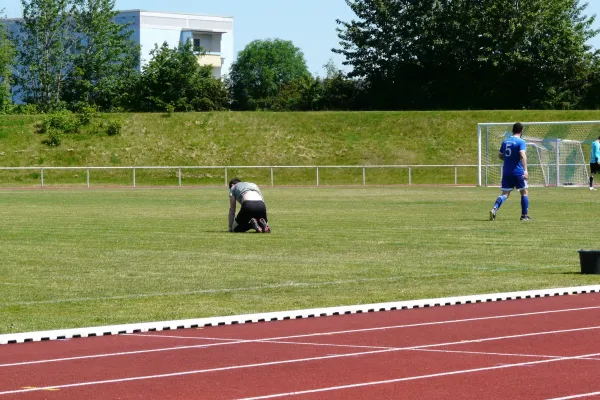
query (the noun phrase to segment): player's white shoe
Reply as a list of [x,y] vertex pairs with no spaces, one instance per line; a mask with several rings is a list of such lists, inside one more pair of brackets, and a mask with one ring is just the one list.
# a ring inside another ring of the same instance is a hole
[[496,208],[492,208],[489,212],[489,219],[490,221],[494,221],[496,218],[497,209]]
[[589,190],[591,191],[595,191],[598,189],[593,188],[595,187],[590,187]]

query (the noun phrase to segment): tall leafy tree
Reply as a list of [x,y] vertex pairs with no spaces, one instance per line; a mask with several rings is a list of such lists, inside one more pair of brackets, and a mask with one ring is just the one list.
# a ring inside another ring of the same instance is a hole
[[110,109],[115,106],[127,80],[134,74],[139,64],[140,47],[131,38],[132,30],[128,29],[128,25],[118,24],[114,19],[118,13],[114,8],[115,0],[74,0],[73,19],[73,29],[77,39],[73,48],[72,63],[73,69],[66,82],[63,98],[73,104],[85,104]]
[[324,66],[325,72],[325,77],[321,79],[322,91],[319,101],[319,108],[325,110],[352,110],[365,108],[361,103],[362,97],[360,80],[348,78],[344,72],[337,68],[333,60],[329,60]]
[[600,109],[600,51],[596,51],[592,57],[590,61],[590,68],[591,72],[588,77],[585,94],[581,103],[581,107],[587,109]]
[[23,20],[19,24],[19,32],[17,36],[17,52],[16,63],[18,67],[15,77],[15,82],[18,86],[24,101],[39,106],[41,110],[46,110],[59,107],[64,88],[64,84],[72,69],[72,64],[70,60],[74,40],[72,26],[72,7],[71,0],[21,0],[23,11]]
[[430,34],[433,29],[434,0],[427,0],[416,2],[409,0],[345,0],[358,18],[348,22],[337,21],[340,26],[338,32],[341,48],[332,50],[344,55],[348,62],[354,68],[350,75],[365,78],[370,85],[374,101],[374,108],[393,108],[398,107],[419,108],[421,103],[420,99],[426,96],[425,63],[428,62],[425,54],[435,37]]
[[354,68],[353,75],[366,78],[380,108],[516,108],[527,107],[554,108],[577,103],[585,89],[591,56],[585,41],[599,33],[591,28],[594,18],[583,15],[588,3],[582,4],[577,0],[425,0],[417,2],[409,0],[346,0],[358,18],[348,22],[339,21],[338,33],[341,48],[333,51],[343,54]]
[[237,59],[233,64],[228,78],[233,100],[233,107],[240,109],[254,109],[257,103],[275,97],[281,88],[299,79],[310,77],[303,53],[290,41],[275,39],[273,40],[256,40],[248,44],[238,55]]
[[[12,69],[13,69],[15,53],[13,45],[9,38],[6,26],[0,21],[0,114],[6,113],[12,103],[11,86]],[[5,10],[0,10],[0,16],[4,11]]]
[[185,44],[180,44],[174,48],[170,48],[166,42],[160,47],[156,46],[151,52],[151,61],[144,67],[138,83],[137,100],[130,103],[134,106],[136,102],[142,111],[163,111],[171,109],[177,111],[198,111],[221,110],[228,106],[228,94],[223,82],[212,77],[211,67],[200,66],[198,62],[198,55],[194,50],[190,40]]

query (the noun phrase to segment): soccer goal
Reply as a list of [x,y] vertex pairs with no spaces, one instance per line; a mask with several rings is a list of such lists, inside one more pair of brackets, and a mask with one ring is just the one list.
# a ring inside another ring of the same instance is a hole
[[[584,146],[588,149],[591,142],[600,136],[600,121],[568,121],[563,122],[531,122],[523,123],[524,128],[522,138],[527,144],[527,158],[530,186],[583,186],[588,185],[588,169],[589,161],[584,154]],[[502,177],[502,162],[498,157],[498,153],[503,140],[511,136],[513,123],[478,123],[478,186],[500,186]]]

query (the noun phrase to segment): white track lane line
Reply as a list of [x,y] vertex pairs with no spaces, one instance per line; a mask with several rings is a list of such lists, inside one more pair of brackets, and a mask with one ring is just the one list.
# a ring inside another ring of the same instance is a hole
[[327,392],[371,386],[386,384],[397,383],[407,381],[449,376],[469,373],[505,369],[515,367],[536,365],[561,361],[584,359],[591,357],[600,356],[599,352],[585,355],[546,360],[534,361],[522,363],[509,364],[497,366],[479,368],[453,371],[441,373],[408,377],[379,381],[375,381],[353,384],[328,387],[310,390],[274,394],[262,396],[242,398],[238,400],[259,400],[310,394]]
[[[482,355],[490,355],[507,356],[541,358],[560,358],[565,356],[527,354],[511,353],[481,352],[475,351],[453,350],[427,349],[406,349],[404,350],[431,352],[452,353]],[[383,346],[357,345],[353,344],[339,344],[323,343],[309,342],[287,341],[276,340],[278,341],[269,340],[264,342],[265,343],[285,344],[296,345],[335,347],[365,349],[393,349],[400,350],[397,347]],[[242,339],[216,338],[214,340],[229,342],[242,342]],[[206,340],[211,340],[214,338],[194,337],[195,339]],[[136,336],[148,336],[153,337],[154,335],[133,334]],[[586,360],[600,361],[600,358],[590,358]],[[179,338],[176,335],[175,338]]]
[[[0,364],[0,368],[39,364],[69,361],[100,358],[120,356],[124,356],[140,354],[160,352],[194,349],[225,345],[226,344],[235,344],[235,342],[231,342],[229,343],[217,343],[200,345],[184,346],[171,347],[154,349],[132,351],[90,355],[69,357],[53,359],[38,360],[21,362],[4,364]],[[240,343],[247,342],[244,341]]]
[[[418,327],[439,325],[459,323],[480,321],[509,318],[542,315],[568,312],[594,310],[600,309],[600,306],[592,306],[590,307],[574,308],[568,309],[550,310],[534,312],[493,316],[440,321],[388,326],[371,328],[365,328],[327,332],[322,332],[298,335],[293,335],[260,339],[255,339],[255,341],[261,341],[280,340],[320,336],[325,336],[343,334],[367,332],[394,329],[398,329]],[[169,338],[192,339],[195,337],[156,334],[142,334],[133,333],[129,334],[123,334],[127,336],[145,336],[159,338]],[[205,337],[202,339],[209,339]]]
[[596,392],[593,392],[582,394],[573,395],[565,397],[556,398],[548,399],[546,400],[565,400],[582,398],[596,396],[600,396],[600,391]]
[[[492,341],[510,338],[517,338],[587,330],[600,329],[600,326],[557,331],[548,331],[498,337],[490,338],[485,338],[463,341],[442,343],[407,347],[403,348],[393,348],[361,352],[331,355],[315,357],[268,362],[262,363],[239,365],[207,369],[135,377],[98,381],[84,382],[27,389],[15,390],[0,392],[0,395],[23,393],[53,389],[58,389],[101,384],[153,379],[213,372],[227,371],[231,370],[270,366],[331,359],[343,358],[384,353],[444,346]],[[508,364],[502,367],[510,366],[531,365],[542,362],[551,362],[563,360],[579,359],[596,356],[600,356],[600,352],[588,355],[563,357],[555,359],[516,364]],[[458,371],[454,373],[460,373],[478,371],[487,369],[483,369]],[[452,373],[444,373],[442,374],[435,374],[431,376],[441,376]],[[401,378],[401,380],[406,380],[410,378]],[[494,366],[488,369],[496,369]],[[275,397],[282,397],[278,395]]]
[[[394,350],[382,350],[380,351],[366,352],[341,355],[318,357],[254,364],[198,370],[125,378],[97,381],[83,382],[68,384],[15,390],[0,392],[0,395],[16,394],[34,392],[55,389],[61,389],[115,383],[119,383],[189,375],[212,372],[230,371],[231,370],[287,364],[301,362],[322,360],[343,357],[348,357],[389,352]],[[345,389],[414,380],[461,374],[523,366],[535,365],[539,364],[571,360],[582,359],[591,357],[600,356],[600,353],[592,353],[590,354],[554,359],[502,365],[496,366],[446,372],[442,373],[417,376],[400,378],[382,381],[376,381],[302,391],[274,394],[265,396],[246,398],[242,400],[252,400],[265,399],[322,392]]]
[[[126,352],[110,353],[73,357],[28,361],[6,364],[0,364],[0,368],[24,365],[47,363],[118,356],[123,356],[156,352],[171,351],[208,347],[232,345],[244,343],[269,342],[269,341],[333,335],[374,331],[415,327],[458,323],[487,320],[519,317],[588,310],[600,309],[600,306],[575,308],[515,314],[510,314],[497,316],[473,318],[422,323],[371,328],[367,328],[330,332],[326,332],[298,335],[284,336],[260,339],[248,340],[242,340],[230,339],[230,342],[209,344],[205,345],[185,346],[170,347]],[[201,339],[197,337],[151,334],[123,334],[129,336],[151,337],[159,339],[162,338],[169,338],[199,340],[207,340],[208,338]],[[594,329],[597,327],[589,327],[583,329]],[[210,340],[220,340],[211,337]]]
[[[544,358],[561,358],[565,356],[544,355],[526,354],[508,353],[486,352],[455,350],[426,349],[415,349],[414,351],[432,352],[449,353],[454,353],[479,355],[487,355],[510,356],[521,357]],[[600,361],[600,358],[587,358],[583,360]]]

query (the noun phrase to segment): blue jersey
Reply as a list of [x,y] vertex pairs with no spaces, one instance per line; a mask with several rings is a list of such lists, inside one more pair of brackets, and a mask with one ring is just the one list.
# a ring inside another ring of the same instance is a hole
[[503,176],[522,176],[524,173],[524,169],[521,160],[520,151],[526,151],[526,142],[517,136],[511,136],[503,141],[499,152],[504,155]]
[[592,142],[591,150],[590,163],[600,163],[600,143],[596,140]]

